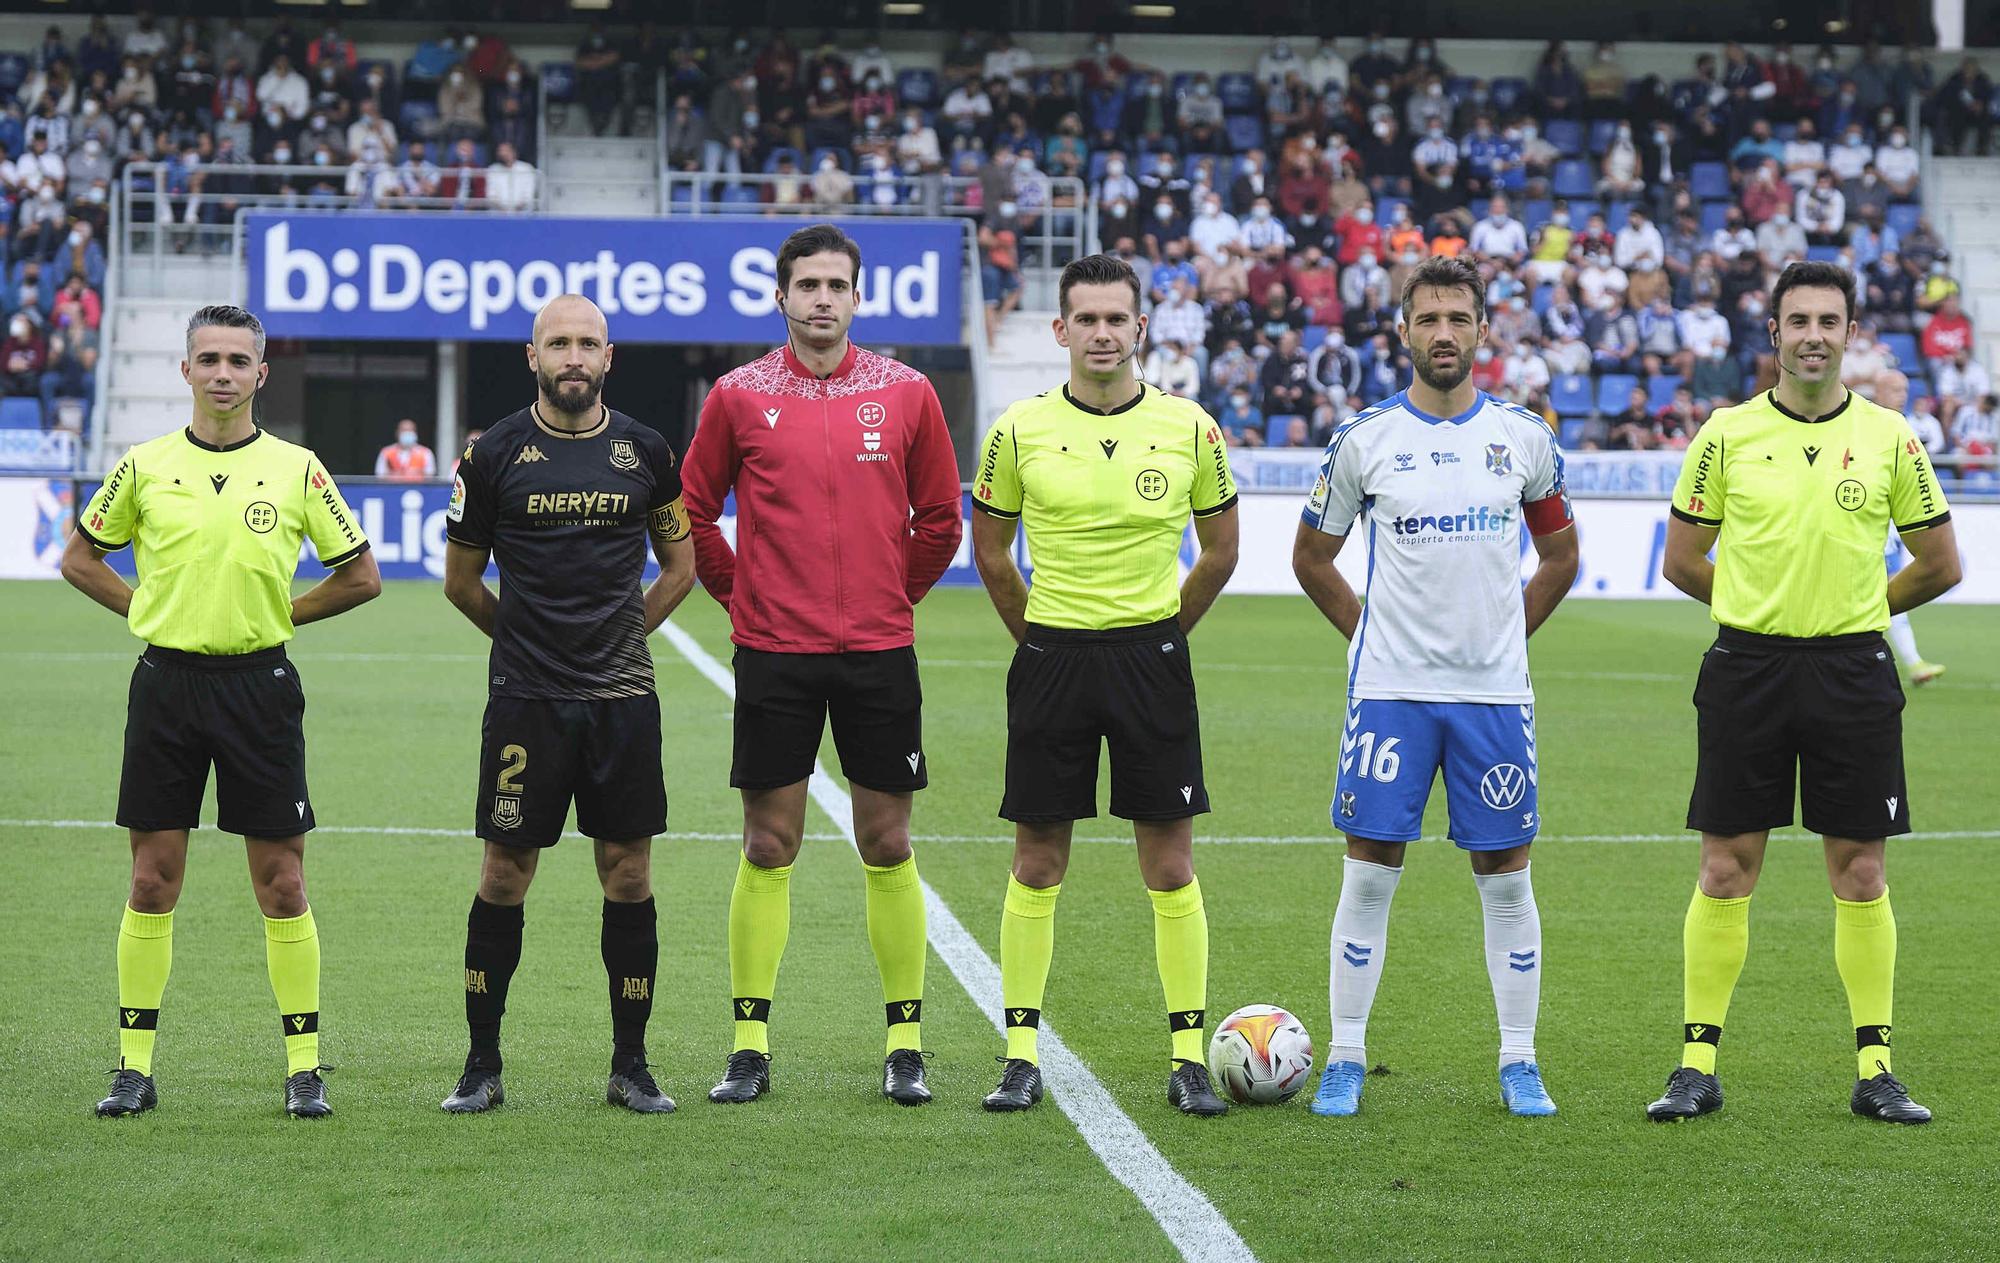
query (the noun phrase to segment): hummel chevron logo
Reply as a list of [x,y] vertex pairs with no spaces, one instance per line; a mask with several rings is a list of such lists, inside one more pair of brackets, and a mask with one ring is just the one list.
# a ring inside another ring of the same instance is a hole
[[765,419],[770,427],[774,428],[780,417],[782,411],[778,408],[770,408],[764,410],[763,414]]
[[1192,786],[1183,786],[1181,789],[1185,803],[1191,803],[1191,798]]
[[1509,969],[1518,972],[1530,972],[1536,967],[1536,950],[1523,951],[1509,951]]
[[1885,800],[1888,810],[1889,815],[1893,819],[1896,815],[1900,800],[1900,797],[1890,797]]
[[907,755],[906,759],[913,774],[915,773],[921,760],[921,752],[914,752]]
[[228,475],[212,474],[209,477],[216,494],[220,494],[227,480]]
[[1344,945],[1342,959],[1347,963],[1357,968],[1366,966],[1372,958],[1373,946],[1350,943]]

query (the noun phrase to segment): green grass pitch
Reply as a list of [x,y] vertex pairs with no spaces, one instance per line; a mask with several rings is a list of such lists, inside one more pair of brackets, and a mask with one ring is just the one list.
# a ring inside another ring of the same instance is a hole
[[[1050,1104],[1023,1117],[982,1114],[1001,1040],[933,955],[926,1026],[936,1104],[910,1112],[880,1099],[881,1001],[863,928],[859,863],[815,809],[796,878],[792,935],[774,1011],[774,1096],[744,1109],[706,1104],[730,1037],[724,927],[740,811],[728,786],[729,702],[657,639],[673,829],[654,851],[663,953],[650,1053],[678,1114],[639,1119],[602,1103],[609,1035],[588,844],[567,840],[542,865],[507,1020],[508,1104],[486,1118],[440,1114],[463,1053],[460,949],[478,852],[469,837],[485,643],[431,585],[393,585],[377,603],[299,635],[319,833],[309,844],[308,885],[324,938],[325,1053],[336,1117],[319,1126],[287,1122],[258,918],[234,838],[196,835],[156,1061],[163,1106],[140,1120],[98,1121],[89,1112],[115,1059],[113,942],[128,864],[113,806],[132,642],[117,622],[60,584],[0,584],[7,714],[0,747],[0,1257],[653,1258],[1160,1259],[1174,1254],[1161,1230]],[[1548,962],[1538,1050],[1561,1116],[1513,1120],[1499,1107],[1478,906],[1465,859],[1443,842],[1412,848],[1371,1033],[1372,1077],[1360,1118],[1318,1121],[1298,1101],[1206,1122],[1177,1117],[1163,1101],[1167,1046],[1146,901],[1119,821],[1086,822],[1062,898],[1047,1015],[1139,1126],[1265,1259],[1990,1257],[2000,1225],[1993,856],[2000,833],[2000,612],[1943,607],[1917,615],[1924,650],[1952,671],[1907,709],[1911,799],[1925,835],[1890,848],[1899,929],[1898,1070],[1939,1117],[1930,1128],[1893,1129],[1849,1116],[1853,1039],[1832,958],[1832,912],[1817,846],[1798,837],[1774,841],[1721,1059],[1728,1109],[1693,1126],[1651,1127],[1640,1116],[1677,1053],[1681,923],[1696,847],[1679,829],[1693,761],[1692,677],[1710,628],[1692,604],[1573,602],[1535,639],[1545,840],[1534,851]],[[1246,1002],[1280,1002],[1326,1038],[1327,937],[1339,860],[1327,821],[1344,647],[1302,599],[1226,598],[1194,636],[1213,812],[1196,852],[1211,924],[1210,1020]],[[916,811],[921,871],[995,958],[1009,834],[993,814],[1000,794],[1005,638],[980,592],[955,589],[927,599],[919,617],[933,782]],[[725,619],[697,592],[676,621],[726,660]]]

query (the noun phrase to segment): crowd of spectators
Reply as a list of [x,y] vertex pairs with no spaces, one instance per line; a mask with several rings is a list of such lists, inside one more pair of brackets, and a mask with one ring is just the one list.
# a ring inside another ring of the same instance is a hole
[[1429,253],[1472,256],[1487,279],[1492,336],[1473,368],[1482,388],[1543,413],[1573,447],[1654,448],[1682,445],[1711,410],[1771,384],[1776,373],[1764,327],[1770,286],[1786,261],[1808,257],[1840,261],[1860,277],[1860,333],[1849,355],[1848,383],[1871,398],[1885,369],[1911,379],[1912,413],[1935,451],[1991,452],[1989,384],[1976,360],[1945,243],[1920,210],[1919,159],[1907,122],[1913,100],[1944,151],[1986,152],[1997,100],[1973,60],[1939,83],[1918,50],[1726,46],[1696,55],[1683,79],[1628,73],[1614,43],[1599,43],[1578,63],[1558,40],[1518,79],[1459,75],[1430,40],[1274,40],[1253,63],[1221,76],[1138,64],[1100,34],[1070,57],[1040,60],[1005,35],[958,34],[937,72],[897,65],[878,48],[842,49],[829,31],[810,50],[740,32],[712,45],[683,31],[669,55],[669,167],[710,177],[725,199],[823,208],[920,202],[979,216],[989,338],[1020,296],[1023,258],[1044,218],[1089,203],[1101,247],[1129,259],[1147,280],[1151,349],[1142,366],[1148,379],[1208,406],[1237,444],[1318,445],[1341,419],[1407,386],[1412,368],[1393,331],[1403,277]]

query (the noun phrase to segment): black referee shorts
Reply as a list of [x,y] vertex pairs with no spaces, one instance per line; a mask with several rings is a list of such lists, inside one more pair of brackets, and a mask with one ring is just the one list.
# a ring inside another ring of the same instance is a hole
[[211,763],[215,774],[220,831],[266,840],[306,834],[316,826],[307,788],[303,719],[305,699],[297,672],[281,645],[243,655],[209,656],[150,646],[139,657],[130,685],[117,816],[119,826],[141,831],[192,829],[198,824]]
[[839,653],[778,653],[737,647],[733,658],[736,686],[731,786],[761,791],[794,784],[810,777],[829,718],[844,777],[854,784],[885,793],[908,793],[926,788],[928,769],[922,746],[922,692],[914,647]]
[[1813,833],[1869,841],[1911,831],[1901,738],[1904,698],[1894,661],[1882,636],[1875,632],[1802,639],[1763,635],[1724,627],[1703,659],[1693,699],[1698,713],[1699,753],[1687,824],[1689,828],[1728,836],[1791,825],[1796,773],[1804,827]]
[[1194,816],[1210,810],[1203,777],[1196,698],[1188,643],[1176,620],[1102,631],[1051,628],[1031,623],[1014,656],[1007,678],[1008,733],[1004,798],[998,815],[1016,823],[1049,823],[1094,818],[1101,743],[1109,743],[1111,763],[1111,814],[1133,821],[1170,821]]
[[475,833],[482,839],[513,847],[546,848],[559,842],[573,799],[580,832],[595,840],[626,843],[665,832],[667,806],[661,755],[662,743],[659,697],[651,691],[639,696],[594,700],[490,697],[483,720]]

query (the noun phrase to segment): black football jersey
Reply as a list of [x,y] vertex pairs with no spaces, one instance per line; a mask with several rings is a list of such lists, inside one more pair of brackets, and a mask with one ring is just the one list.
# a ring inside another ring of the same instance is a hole
[[644,695],[655,685],[645,633],[642,588],[650,519],[657,515],[661,533],[675,539],[686,532],[680,473],[671,447],[660,433],[608,407],[599,426],[574,435],[547,427],[530,407],[501,420],[468,445],[458,468],[446,525],[448,540],[491,551],[501,573],[489,674],[490,695],[525,698],[602,699]]

